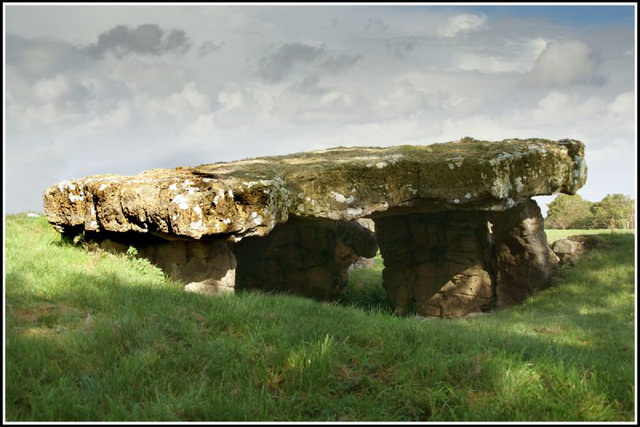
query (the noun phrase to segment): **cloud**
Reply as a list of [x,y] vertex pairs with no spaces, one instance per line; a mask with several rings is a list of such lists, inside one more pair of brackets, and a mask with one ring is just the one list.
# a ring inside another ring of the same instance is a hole
[[415,48],[417,44],[417,40],[399,40],[397,41],[393,41],[387,42],[386,46],[388,51],[394,56],[400,59],[404,59],[408,53],[412,52]]
[[603,77],[598,74],[600,60],[592,48],[581,40],[560,40],[548,43],[536,60],[534,67],[527,76],[526,81],[535,85],[551,87],[563,87],[579,83],[594,84],[599,85],[604,83]]
[[105,114],[96,117],[88,124],[95,129],[105,129],[122,128],[130,124],[133,118],[133,110],[130,102],[126,100],[118,102],[115,109]]
[[442,37],[455,37],[460,34],[475,31],[483,27],[486,23],[486,17],[480,15],[466,14],[461,14],[451,17],[446,24],[439,29],[439,35]]
[[338,54],[338,55],[329,54],[329,50],[324,43],[319,47],[295,42],[285,44],[276,52],[260,60],[258,75],[270,83],[278,83],[283,81],[293,73],[295,69],[301,66],[314,66],[315,72],[334,74],[338,74],[348,69],[362,59],[361,55]]
[[78,48],[78,51],[92,58],[100,58],[109,53],[113,54],[116,58],[121,58],[131,54],[159,56],[170,52],[179,56],[185,53],[190,47],[190,43],[184,31],[179,29],[168,31],[161,29],[157,24],[144,24],[134,28],[130,28],[124,25],[119,25],[100,34],[97,43],[83,48]]
[[87,113],[90,108],[89,103],[96,98],[92,89],[83,81],[68,77],[62,74],[58,74],[52,77],[40,79],[31,85],[29,94],[23,93],[16,97],[12,95],[8,101],[8,116],[25,129],[33,125],[42,124],[47,125],[56,124],[60,125],[68,121],[74,121]]
[[72,101],[70,102],[82,101],[90,96],[90,91],[84,86],[80,84],[73,84],[66,76],[59,74],[51,78],[38,80],[33,88],[35,94],[40,101],[45,102],[59,102]]
[[598,97],[592,96],[584,99],[575,93],[563,92],[556,90],[552,90],[538,101],[536,106],[532,108],[520,108],[505,112],[504,116],[504,120],[507,125],[518,127],[530,127],[534,126],[541,129],[566,128],[569,124],[573,125],[581,123],[590,122],[598,118],[602,119],[606,105],[604,101]]
[[376,103],[376,110],[382,119],[388,120],[408,116],[426,110],[443,109],[448,96],[440,92],[434,93],[428,93],[415,87],[409,80],[404,79],[394,86],[390,93],[384,93],[379,96]]
[[176,92],[164,97],[157,97],[140,94],[135,97],[134,102],[135,107],[141,114],[151,117],[160,117],[164,119],[169,117],[180,118],[188,118],[197,115],[206,114],[210,112],[211,106],[211,101],[208,95],[199,91],[195,82],[191,81],[186,83],[180,92]]
[[73,51],[73,46],[68,43],[53,40],[41,39],[28,39],[10,34],[6,34],[6,64],[19,70],[20,75],[32,79],[37,79],[46,76],[50,76],[71,69],[77,68],[83,59]]
[[383,33],[387,31],[389,29],[389,25],[385,23],[382,19],[378,18],[374,19],[370,18],[365,25],[365,31],[370,31],[379,33]]
[[320,78],[315,75],[310,75],[287,86],[280,96],[276,99],[273,111],[278,117],[291,123],[309,125],[314,124],[335,124],[354,123],[371,119],[372,105],[372,100],[357,87],[352,85],[347,86],[341,85],[321,85]]
[[284,45],[276,52],[268,56],[261,59],[258,74],[268,82],[275,83],[282,81],[289,75],[297,64],[306,64],[311,63],[325,56],[327,49],[325,45],[319,47],[298,43],[289,43]]
[[337,56],[330,56],[323,61],[319,64],[319,68],[326,70],[334,74],[340,73],[346,70],[362,59],[362,55],[351,55],[341,54]]
[[204,57],[209,55],[219,50],[225,45],[224,41],[218,44],[213,43],[215,42],[210,41],[207,41],[203,42],[198,52],[198,56],[200,57]]
[[465,54],[458,59],[457,68],[469,71],[479,71],[487,73],[498,73],[523,72],[527,70],[527,64],[517,59],[512,59],[489,55]]
[[166,96],[181,89],[186,83],[193,79],[192,73],[188,68],[181,64],[173,64],[169,62],[160,61],[156,58],[152,59],[146,58],[132,58],[125,61],[113,61],[106,63],[101,63],[99,74],[103,74],[103,80],[113,82],[117,82],[127,86],[133,90],[149,93],[160,96]]
[[613,116],[621,117],[625,117],[628,119],[632,119],[634,114],[635,105],[635,98],[633,92],[627,92],[621,94],[617,96],[615,100],[609,104],[607,108],[609,113]]

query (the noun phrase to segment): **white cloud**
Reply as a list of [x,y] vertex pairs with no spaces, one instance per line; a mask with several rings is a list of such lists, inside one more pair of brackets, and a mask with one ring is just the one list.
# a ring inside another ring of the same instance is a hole
[[402,79],[396,86],[391,89],[390,93],[384,93],[379,95],[375,105],[375,109],[380,115],[375,118],[384,119],[388,119],[399,118],[414,114],[426,109],[438,109],[443,108],[448,96],[440,92],[427,93],[426,91],[418,89],[407,79]]
[[130,124],[133,119],[133,110],[131,104],[128,100],[118,101],[115,109],[99,116],[95,117],[88,125],[96,130],[105,129],[121,128]]
[[607,108],[610,114],[614,116],[623,117],[632,120],[636,106],[634,92],[626,92],[617,96],[615,100],[608,105]]
[[73,79],[61,74],[58,74],[50,78],[43,78],[37,81],[25,92],[19,94],[19,96],[12,95],[8,100],[9,117],[16,120],[16,123],[24,127],[28,127],[32,125],[41,125],[62,124],[66,122],[73,121],[86,114],[88,105],[93,97],[92,91],[77,79]]
[[206,113],[200,115],[196,118],[180,131],[179,140],[182,143],[192,143],[197,142],[210,143],[213,138],[214,140],[217,131],[214,114],[210,113]]
[[593,49],[585,43],[579,40],[560,40],[549,43],[538,57],[534,67],[528,76],[528,82],[542,86],[554,86],[561,87],[568,86],[578,83],[597,84],[602,83],[602,76],[598,75],[599,60]]
[[522,72],[526,71],[527,64],[520,61],[516,61],[493,56],[487,56],[472,54],[465,54],[460,57],[457,66],[459,69],[472,71],[474,70],[489,73],[497,73]]
[[207,95],[200,92],[197,88],[195,82],[188,82],[183,86],[182,91],[173,93],[165,97],[150,96],[142,93],[135,96],[134,101],[135,107],[140,114],[153,117],[158,117],[161,121],[163,116],[182,117],[190,117],[194,114],[206,113],[210,111],[211,100]]
[[585,100],[581,100],[577,95],[553,90],[549,94],[539,101],[537,108],[533,110],[532,115],[533,124],[552,126],[563,123],[574,122],[587,119],[588,120],[597,119],[601,113],[605,104],[600,98],[593,96]]
[[446,24],[439,29],[439,35],[443,37],[455,37],[461,34],[478,30],[484,27],[487,20],[485,16],[470,14],[459,14],[449,18]]
[[322,85],[318,76],[311,75],[286,87],[279,96],[275,98],[274,113],[280,118],[297,124],[304,123],[327,123],[342,124],[350,122],[358,122],[368,119],[367,114],[371,107],[371,102],[369,97],[355,85],[343,86],[336,86]]
[[119,83],[134,91],[151,94],[158,96],[165,96],[175,92],[181,90],[183,86],[193,78],[189,69],[179,63],[172,63],[156,59],[129,58],[119,61],[107,62],[101,65],[100,70],[101,77],[102,82],[111,84]]
[[275,102],[275,97],[268,89],[255,85],[253,86],[233,87],[220,92],[216,98],[220,106],[215,115],[221,126],[227,126],[232,127],[253,125],[251,126],[263,125],[271,119],[271,115]]
[[35,95],[43,102],[54,101],[64,96],[69,90],[70,85],[67,79],[62,75],[59,74],[49,79],[42,79],[36,82],[34,89]]
[[529,42],[529,45],[532,50],[533,55],[534,59],[540,57],[538,56],[543,53],[546,48],[549,42],[543,38],[539,37],[534,39]]

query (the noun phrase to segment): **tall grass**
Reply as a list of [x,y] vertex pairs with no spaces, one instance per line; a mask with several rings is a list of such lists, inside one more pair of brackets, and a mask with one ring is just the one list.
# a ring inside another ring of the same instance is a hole
[[575,268],[563,271],[558,284],[515,308],[468,320],[397,318],[384,309],[375,275],[351,287],[341,303],[323,303],[297,297],[253,294],[208,297],[185,292],[145,260],[92,252],[64,244],[44,219],[17,215],[6,217],[5,277],[6,417],[9,421],[628,421],[634,420],[635,373],[634,360],[634,270],[633,235],[602,235],[600,247],[585,255]]

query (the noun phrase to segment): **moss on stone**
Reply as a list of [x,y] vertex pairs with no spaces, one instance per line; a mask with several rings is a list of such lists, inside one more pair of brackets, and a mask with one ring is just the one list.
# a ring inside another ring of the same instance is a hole
[[277,223],[287,221],[289,214],[334,219],[352,219],[398,208],[435,209],[502,209],[533,196],[564,192],[572,195],[586,180],[583,143],[571,140],[551,141],[537,138],[484,141],[466,137],[460,141],[427,145],[404,145],[392,147],[344,147],[271,157],[259,157],[235,162],[206,164],[190,168],[153,169],[136,176],[100,175],[61,183],[48,189],[45,195],[45,207],[50,222],[62,226],[85,226],[117,232],[154,230],[197,238],[210,235],[231,234],[239,236],[268,233]]

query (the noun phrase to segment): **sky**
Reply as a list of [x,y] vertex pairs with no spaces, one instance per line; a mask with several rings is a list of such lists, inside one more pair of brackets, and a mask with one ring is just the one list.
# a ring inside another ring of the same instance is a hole
[[[389,4],[315,5],[164,3],[93,5],[4,3],[4,209],[7,214],[29,211],[43,212],[42,195],[46,188],[64,180],[109,173],[135,175],[152,168],[170,168],[343,146],[425,145],[458,140],[466,136],[486,140],[518,138],[578,139],[586,143],[587,183],[577,194],[594,202],[614,192],[636,197],[637,153],[635,3],[575,5],[487,4]],[[554,196],[536,198],[544,211]]]

